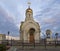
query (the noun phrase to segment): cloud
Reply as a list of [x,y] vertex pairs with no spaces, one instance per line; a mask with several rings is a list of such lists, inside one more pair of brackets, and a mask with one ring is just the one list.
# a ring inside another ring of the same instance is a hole
[[[40,11],[38,11],[35,17],[36,19],[39,23],[43,32],[47,29],[51,29],[54,33],[57,32],[59,32],[60,34],[60,23],[59,25],[60,21],[59,22],[60,18],[60,1],[58,0],[59,1],[53,0],[51,3],[51,0],[50,0],[47,7],[46,3],[48,2],[45,3],[44,1],[45,7],[42,6],[42,8],[40,8]],[[46,0],[46,1],[47,1],[48,0]],[[45,9],[42,9],[43,8]]]
[[[17,27],[12,16],[10,14],[8,15],[8,13],[0,6],[0,33],[4,33],[4,34],[7,34],[8,31],[10,31],[11,32],[10,35],[12,35],[12,36],[16,36],[17,34],[19,34],[19,29]],[[14,34],[16,34],[14,35]],[[13,32],[13,33],[12,33]]]
[[[0,32],[2,33],[6,33],[6,35],[8,30],[14,33],[11,34],[14,36],[15,36],[20,33],[17,32],[19,32],[21,20],[22,21],[26,20],[25,19],[25,11],[28,6],[27,5],[27,0],[0,0],[1,1],[0,4]],[[41,31],[44,32],[47,30],[45,29],[51,29],[55,34],[55,32],[59,32],[60,34],[60,23],[59,25],[60,21],[59,22],[60,18],[60,0],[33,0],[35,1],[31,0],[30,0],[31,2],[31,7],[33,11],[34,19],[39,23],[41,27]]]

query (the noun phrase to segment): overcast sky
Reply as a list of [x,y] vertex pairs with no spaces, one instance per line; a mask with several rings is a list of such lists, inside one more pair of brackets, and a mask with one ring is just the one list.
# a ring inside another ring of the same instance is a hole
[[[15,36],[19,36],[19,32],[21,20],[22,21],[26,20],[25,19],[25,11],[28,7],[27,2],[29,1],[27,0],[0,0],[0,33],[5,34],[7,34],[8,31],[10,31],[10,35]],[[47,28],[48,29],[52,29],[51,30],[53,33],[54,35],[56,32],[60,33],[60,0],[30,0],[31,4],[31,7],[33,11],[33,14],[34,18],[33,16],[34,20],[35,20],[39,23],[41,30],[41,32],[45,32]]]

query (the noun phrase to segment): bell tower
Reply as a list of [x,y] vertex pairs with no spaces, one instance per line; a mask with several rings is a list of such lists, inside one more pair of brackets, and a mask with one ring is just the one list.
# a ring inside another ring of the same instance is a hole
[[30,7],[31,3],[29,1],[28,4],[28,8],[26,10],[25,16],[26,15],[25,21],[32,20],[33,20],[33,11]]

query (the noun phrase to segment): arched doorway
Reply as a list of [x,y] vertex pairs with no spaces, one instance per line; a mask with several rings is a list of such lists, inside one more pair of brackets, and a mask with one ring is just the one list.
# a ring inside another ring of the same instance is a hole
[[30,43],[34,43],[35,42],[34,39],[34,35],[35,29],[33,28],[32,27],[29,31],[29,41]]

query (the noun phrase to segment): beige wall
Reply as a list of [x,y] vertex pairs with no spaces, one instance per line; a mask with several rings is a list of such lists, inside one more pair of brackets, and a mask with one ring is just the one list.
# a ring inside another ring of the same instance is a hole
[[[25,18],[25,21],[21,23],[21,25],[20,25],[20,40],[24,40],[24,43],[25,41],[28,40],[27,42],[29,42],[29,31],[31,28],[35,29],[35,33],[34,33],[34,39],[36,43],[36,40],[39,40],[40,37],[40,26],[39,23],[35,22],[35,20],[33,19],[33,10],[29,8],[26,10],[26,18]],[[31,10],[31,12],[29,10]],[[31,15],[29,16],[29,15]],[[28,12],[29,11],[29,12]],[[30,14],[31,13],[31,14]]]
[[6,40],[6,35],[4,34],[0,34],[0,40]]

